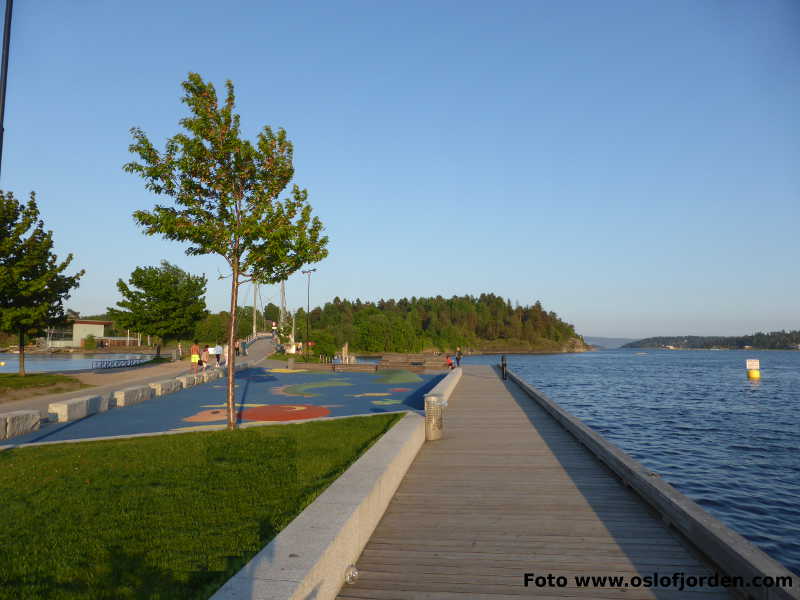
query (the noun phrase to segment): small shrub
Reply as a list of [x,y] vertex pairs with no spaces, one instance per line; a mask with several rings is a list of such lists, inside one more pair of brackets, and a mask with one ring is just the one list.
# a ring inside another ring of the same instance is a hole
[[83,341],[83,345],[84,349],[89,350],[93,350],[97,348],[97,341],[94,335],[90,335],[86,336]]

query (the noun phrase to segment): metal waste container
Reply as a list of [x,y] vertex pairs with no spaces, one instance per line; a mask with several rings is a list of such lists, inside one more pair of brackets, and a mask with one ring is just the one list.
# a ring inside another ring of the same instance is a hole
[[294,369],[295,367],[295,358],[293,357],[289,357],[287,361],[287,369]]
[[425,396],[425,423],[426,441],[441,439],[443,433],[444,419],[444,411],[447,405],[447,401],[443,398],[438,396]]

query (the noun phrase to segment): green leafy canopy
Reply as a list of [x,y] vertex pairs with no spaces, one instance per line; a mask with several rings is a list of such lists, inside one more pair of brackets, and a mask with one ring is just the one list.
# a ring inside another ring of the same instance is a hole
[[[64,303],[83,275],[83,270],[71,276],[64,274],[74,257],[70,254],[61,263],[53,252],[52,231],[45,231],[36,202],[35,193],[31,192],[29,201],[24,205],[15,198],[12,192],[0,192],[0,331],[19,333],[21,343],[27,333],[38,331],[62,321],[64,317]],[[20,358],[20,374],[24,374],[24,353]]]
[[160,267],[138,267],[133,271],[127,285],[121,278],[117,283],[117,287],[123,299],[117,302],[118,308],[108,308],[108,314],[115,322],[117,326],[160,337],[164,339],[174,339],[191,337],[198,321],[202,320],[207,314],[204,296],[206,292],[207,279],[203,276],[192,275],[166,261],[162,261]]
[[[186,252],[191,255],[217,254],[225,258],[231,269],[231,307],[228,334],[229,349],[234,346],[238,288],[242,282],[278,283],[306,264],[320,261],[327,256],[327,237],[322,235],[323,227],[319,219],[312,216],[307,191],[294,184],[289,198],[278,199],[293,177],[293,148],[282,128],[275,131],[265,125],[253,143],[240,137],[240,118],[234,111],[235,101],[233,83],[227,81],[225,101],[220,106],[214,86],[192,72],[182,85],[186,95],[181,99],[190,109],[191,115],[179,121],[184,131],[167,140],[164,152],[159,152],[139,127],[131,130],[134,140],[128,149],[141,160],[128,163],[123,168],[142,177],[149,191],[172,198],[174,206],[157,205],[150,211],[139,210],[132,215],[148,236],[158,234],[170,240],[190,242]],[[228,427],[234,428],[236,421],[234,402],[234,359],[229,355],[227,390]]]
[[312,216],[307,191],[294,184],[290,197],[280,201],[279,196],[295,174],[292,163],[293,148],[283,129],[273,130],[266,125],[258,135],[255,144],[240,138],[240,117],[233,112],[235,101],[233,83],[227,81],[225,102],[219,105],[215,88],[193,72],[183,84],[185,95],[182,100],[193,114],[179,122],[186,131],[169,139],[163,152],[157,150],[141,129],[132,128],[134,143],[128,148],[142,160],[125,164],[124,169],[145,179],[147,189],[157,194],[173,197],[176,207],[156,205],[152,211],[135,211],[134,218],[148,235],[159,234],[170,240],[191,242],[186,254],[199,255],[215,253],[224,257],[234,271],[262,283],[275,283],[283,280],[305,264],[322,260],[327,254],[327,237],[322,236],[323,227],[318,218]]

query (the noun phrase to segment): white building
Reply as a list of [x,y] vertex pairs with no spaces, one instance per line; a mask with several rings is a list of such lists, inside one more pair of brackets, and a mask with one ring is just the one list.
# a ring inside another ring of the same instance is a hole
[[105,325],[112,325],[111,321],[79,320],[72,321],[71,331],[69,328],[55,329],[48,332],[48,347],[60,348],[69,347],[83,347],[85,338],[91,335],[97,339],[104,338]]

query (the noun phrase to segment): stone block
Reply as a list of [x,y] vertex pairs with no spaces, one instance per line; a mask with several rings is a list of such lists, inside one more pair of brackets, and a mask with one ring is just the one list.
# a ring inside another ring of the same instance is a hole
[[154,390],[148,386],[141,386],[139,387],[133,387],[115,391],[113,395],[116,407],[124,407],[140,403],[152,399],[155,395]]
[[179,391],[184,388],[182,382],[177,379],[169,379],[161,381],[149,383],[148,386],[154,390],[155,396],[160,396],[173,393]]
[[192,374],[188,374],[176,378],[177,381],[179,381],[184,389],[194,386],[197,382],[197,377]]
[[5,423],[4,434],[5,439],[31,432],[39,429],[40,423],[40,416],[39,411],[33,410],[21,410],[4,413],[3,415]]
[[55,414],[57,422],[65,422],[72,421],[83,418],[91,414],[108,410],[109,406],[109,396],[100,395],[82,397],[51,403],[48,408],[48,413]]
[[243,363],[236,363],[235,366],[235,370],[237,371],[244,370],[249,368],[249,363],[245,362],[241,362]]

